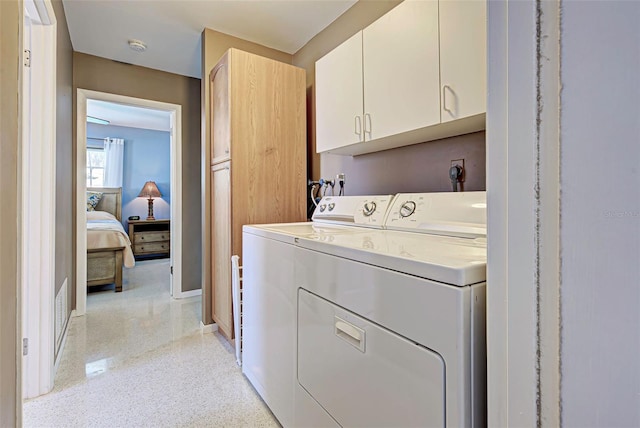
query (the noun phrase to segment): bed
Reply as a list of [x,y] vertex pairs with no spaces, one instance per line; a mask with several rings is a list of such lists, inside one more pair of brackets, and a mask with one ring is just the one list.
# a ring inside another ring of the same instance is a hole
[[87,286],[115,284],[115,292],[122,292],[122,273],[123,265],[128,268],[136,265],[129,238],[121,224],[121,216],[122,194],[121,188],[107,188],[89,187],[86,192],[100,193],[102,194],[93,211],[87,211]]

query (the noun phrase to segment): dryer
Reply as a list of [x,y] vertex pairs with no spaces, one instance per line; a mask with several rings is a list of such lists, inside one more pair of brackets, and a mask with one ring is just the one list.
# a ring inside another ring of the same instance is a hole
[[391,195],[377,196],[344,196],[323,198],[314,213],[312,222],[243,226],[243,342],[242,370],[283,426],[337,426],[335,422],[297,383],[297,287],[294,280],[298,240],[303,237],[329,243],[338,237],[361,233],[374,228],[382,228],[387,210],[393,200]]
[[[385,212],[382,228],[374,229],[355,226],[320,231],[296,230],[290,225],[247,226],[244,230],[245,344],[243,370],[284,426],[484,426],[486,422],[485,283],[486,261],[486,196],[484,192],[398,194]],[[359,205],[353,217],[365,216],[365,206]]]

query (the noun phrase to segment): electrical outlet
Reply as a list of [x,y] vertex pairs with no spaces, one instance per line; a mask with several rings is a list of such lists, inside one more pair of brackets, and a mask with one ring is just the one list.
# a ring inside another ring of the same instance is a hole
[[457,159],[455,160],[451,160],[450,167],[456,166],[456,165],[460,167],[462,170],[462,174],[459,178],[459,182],[464,182],[466,177],[466,172],[464,164],[464,159]]

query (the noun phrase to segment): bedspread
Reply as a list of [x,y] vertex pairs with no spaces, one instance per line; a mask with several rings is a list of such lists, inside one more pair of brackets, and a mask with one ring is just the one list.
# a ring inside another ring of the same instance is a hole
[[125,267],[130,268],[135,266],[135,259],[131,247],[131,242],[120,222],[114,218],[112,219],[103,218],[99,219],[87,219],[87,249],[91,250],[95,249],[124,247],[123,254],[123,262]]

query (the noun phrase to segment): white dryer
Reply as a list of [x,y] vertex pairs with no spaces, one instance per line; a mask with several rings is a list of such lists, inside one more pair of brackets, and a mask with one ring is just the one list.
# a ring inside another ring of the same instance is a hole
[[366,232],[372,228],[382,228],[387,211],[392,201],[392,195],[378,196],[344,196],[323,198],[314,213],[313,222],[243,226],[243,347],[242,370],[283,426],[339,426],[297,383],[297,309],[298,289],[295,282],[297,244],[301,237],[326,242],[334,241],[337,237]]
[[[382,230],[348,226],[338,231],[291,231],[292,225],[244,227],[244,281],[245,309],[243,370],[284,426],[484,426],[486,421],[485,284],[486,258],[486,205],[484,192],[397,195],[386,213]],[[361,205],[354,217],[366,216],[365,207]]]

